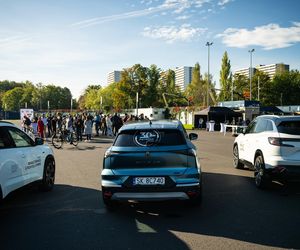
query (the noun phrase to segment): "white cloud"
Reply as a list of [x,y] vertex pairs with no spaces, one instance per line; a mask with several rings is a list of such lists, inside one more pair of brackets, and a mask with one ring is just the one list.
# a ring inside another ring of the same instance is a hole
[[223,6],[233,1],[234,0],[220,0],[218,3],[219,6]]
[[205,33],[207,29],[205,28],[194,28],[189,25],[185,24],[186,25],[181,25],[180,27],[172,26],[150,27],[146,27],[143,32],[143,36],[148,37],[154,39],[161,39],[167,42],[168,43],[172,43],[176,41],[189,41]]
[[180,20],[186,20],[190,18],[190,16],[184,15],[180,16],[179,16],[175,19]]
[[221,37],[224,44],[230,47],[234,47],[243,48],[250,46],[260,46],[264,48],[262,49],[268,50],[289,47],[296,43],[300,42],[300,22],[294,22],[293,26],[284,28],[279,26],[278,24],[270,24],[262,26],[256,27],[252,30],[231,28],[226,29],[223,33],[217,35],[217,37]]
[[[189,9],[193,7],[197,8],[201,8],[204,3],[208,3],[213,0],[165,0],[163,3],[154,7],[149,7],[145,9],[139,10],[113,15],[93,18],[84,20],[71,24],[71,27],[80,28],[84,28],[92,26],[103,23],[108,22],[127,19],[132,18],[146,16],[152,14],[161,12],[166,13],[166,11],[172,11],[176,14],[180,14]],[[148,6],[157,2],[157,0],[143,0],[139,3]]]

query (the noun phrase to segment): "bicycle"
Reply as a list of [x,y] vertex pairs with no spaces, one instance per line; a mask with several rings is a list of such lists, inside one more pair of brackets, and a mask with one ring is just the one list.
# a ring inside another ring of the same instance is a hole
[[61,130],[60,132],[56,133],[53,134],[52,139],[52,144],[55,148],[59,149],[62,148],[64,142],[67,142],[73,145],[73,146],[77,146],[78,144],[77,138],[75,132],[73,131],[71,132],[67,130]]

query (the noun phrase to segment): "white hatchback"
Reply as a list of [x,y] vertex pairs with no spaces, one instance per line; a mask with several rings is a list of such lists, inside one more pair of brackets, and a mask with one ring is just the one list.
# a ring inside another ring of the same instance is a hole
[[43,145],[43,139],[37,138],[34,140],[12,123],[0,121],[0,200],[5,197],[11,192],[21,187],[33,182],[38,182],[41,189],[45,191],[48,191],[52,189],[54,185],[55,175],[55,163],[53,151],[48,145]]
[[284,181],[292,179],[300,179],[300,116],[286,116],[264,115],[256,118],[251,122],[244,132],[236,138],[233,147],[233,162],[235,168],[244,168],[245,165],[254,170],[255,183],[257,187],[262,188],[266,187],[268,183],[273,180],[280,180]]

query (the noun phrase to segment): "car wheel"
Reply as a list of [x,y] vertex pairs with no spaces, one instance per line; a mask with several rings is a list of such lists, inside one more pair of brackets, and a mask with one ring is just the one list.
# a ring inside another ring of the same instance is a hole
[[238,145],[236,144],[235,143],[233,150],[233,164],[236,169],[242,169],[244,168],[244,164],[241,163],[239,157]]
[[43,178],[40,185],[40,189],[43,191],[49,191],[53,189],[55,180],[55,163],[54,159],[48,158],[47,158],[45,162],[44,169]]
[[254,175],[255,183],[256,187],[262,189],[266,188],[269,182],[269,179],[265,172],[265,168],[264,159],[262,155],[260,154],[256,156],[254,164]]

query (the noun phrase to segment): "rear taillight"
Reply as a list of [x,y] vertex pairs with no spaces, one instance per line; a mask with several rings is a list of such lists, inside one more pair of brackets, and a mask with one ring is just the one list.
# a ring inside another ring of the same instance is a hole
[[268,140],[271,145],[280,146],[281,146],[281,139],[276,137],[269,137]]
[[294,147],[294,145],[286,144],[285,145],[285,140],[284,138],[272,137],[268,137],[268,140],[271,145],[278,146],[290,147]]

